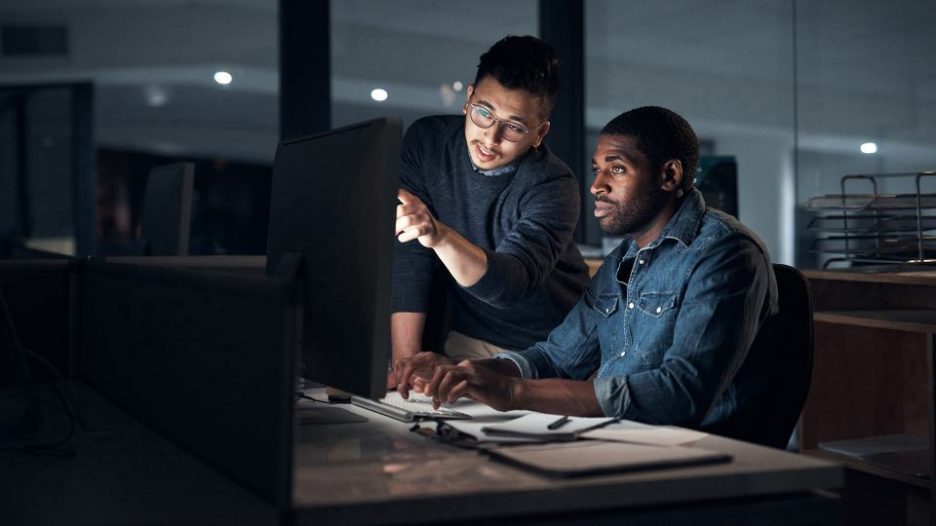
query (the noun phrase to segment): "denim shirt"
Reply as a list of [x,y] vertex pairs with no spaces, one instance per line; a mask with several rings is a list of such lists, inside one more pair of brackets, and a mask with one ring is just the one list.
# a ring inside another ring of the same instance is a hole
[[497,358],[513,360],[525,379],[560,377],[586,381],[597,370],[593,387],[604,415],[651,423],[703,428],[730,417],[746,393],[732,381],[764,319],[777,310],[777,287],[768,253],[758,237],[732,217],[717,210],[707,209],[699,191],[690,191],[659,237],[641,250],[628,238],[607,257],[582,297],[562,323],[551,332],[547,340],[518,353],[500,353]]

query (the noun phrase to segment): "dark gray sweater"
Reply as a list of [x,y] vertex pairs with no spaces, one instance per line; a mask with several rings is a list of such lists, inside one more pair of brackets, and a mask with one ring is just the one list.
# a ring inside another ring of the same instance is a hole
[[[521,159],[515,173],[489,177],[475,172],[464,139],[464,116],[436,116],[421,119],[412,124],[404,137],[402,152],[401,186],[419,197],[437,218],[486,252],[488,260],[487,272],[477,284],[466,288],[459,286],[442,267],[444,277],[453,300],[452,329],[507,349],[522,349],[544,339],[552,328],[559,324],[581,295],[588,281],[587,268],[573,240],[573,233],[579,218],[580,200],[576,181],[570,169],[544,146],[532,150]],[[434,253],[415,241],[395,244],[393,312],[427,312],[433,269],[441,266]]]

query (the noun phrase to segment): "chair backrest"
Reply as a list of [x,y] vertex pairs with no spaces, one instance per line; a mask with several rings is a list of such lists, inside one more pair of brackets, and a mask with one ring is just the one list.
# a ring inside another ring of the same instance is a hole
[[[808,282],[801,272],[787,265],[773,264],[777,282],[779,310],[765,321],[754,340],[744,363],[738,372],[735,381],[749,384],[746,391],[754,394],[742,401],[742,405],[733,417],[707,430],[721,435],[778,448],[785,448],[794,430],[807,396],[811,380],[813,357],[813,308]],[[761,371],[770,371],[765,380]]]

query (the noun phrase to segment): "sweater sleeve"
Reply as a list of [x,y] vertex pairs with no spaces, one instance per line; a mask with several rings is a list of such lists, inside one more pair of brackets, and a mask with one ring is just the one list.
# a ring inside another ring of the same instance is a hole
[[[392,291],[392,312],[427,312],[434,257],[433,252],[416,241],[404,243],[395,240]],[[431,158],[426,157],[438,153],[432,151],[430,134],[422,122],[418,121],[411,125],[404,137],[401,150],[400,187],[415,195],[433,211],[433,205],[426,187],[426,179],[425,166],[432,166]]]
[[570,175],[553,177],[531,187],[520,200],[519,220],[512,230],[506,234],[494,250],[486,250],[488,263],[487,271],[477,283],[466,289],[470,294],[495,307],[508,308],[541,285],[552,270],[572,239],[579,219],[580,199],[575,179]]

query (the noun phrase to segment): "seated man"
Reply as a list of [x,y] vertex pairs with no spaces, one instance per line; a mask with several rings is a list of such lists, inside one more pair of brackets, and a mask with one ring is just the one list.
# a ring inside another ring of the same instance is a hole
[[[429,304],[431,281],[442,277],[452,305],[452,330],[441,351],[455,359],[488,358],[504,350],[521,350],[545,338],[579,300],[588,280],[587,268],[573,240],[580,210],[579,187],[571,170],[542,143],[550,128],[549,118],[558,90],[558,57],[547,43],[530,36],[509,36],[494,44],[480,59],[474,83],[469,87],[461,115],[427,117],[412,123],[403,140],[399,201],[397,212],[391,329],[394,363],[420,353]],[[438,358],[438,353],[422,353],[424,361]],[[391,374],[387,386],[396,383]]]
[[770,260],[762,242],[732,216],[707,208],[699,192],[691,186],[698,158],[698,140],[687,122],[672,111],[657,107],[642,107],[617,116],[602,130],[593,160],[595,213],[605,233],[628,236],[606,259],[579,302],[547,339],[519,353],[501,354],[492,359],[426,367],[416,358],[402,367],[399,390],[405,394],[411,385],[433,397],[435,405],[465,396],[502,410],[520,409],[579,416],[605,415],[651,423],[703,428],[730,418],[746,396],[745,387],[734,379],[764,319],[776,310],[777,290]]

